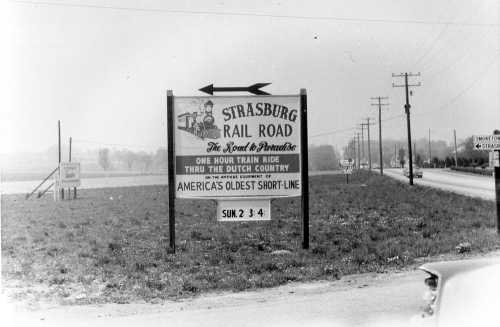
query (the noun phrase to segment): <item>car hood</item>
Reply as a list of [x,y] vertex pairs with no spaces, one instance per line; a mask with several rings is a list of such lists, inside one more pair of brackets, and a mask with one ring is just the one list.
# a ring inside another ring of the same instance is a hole
[[468,272],[473,270],[478,269],[492,265],[496,264],[500,264],[500,257],[495,257],[491,258],[471,259],[454,261],[438,262],[428,263],[423,265],[418,268],[432,275],[438,276],[439,280],[443,282],[459,274]]

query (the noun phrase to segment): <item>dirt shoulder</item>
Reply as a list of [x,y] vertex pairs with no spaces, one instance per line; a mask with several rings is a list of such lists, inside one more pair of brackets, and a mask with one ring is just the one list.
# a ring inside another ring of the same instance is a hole
[[[37,321],[54,319],[59,320],[69,319],[76,321],[84,321],[90,318],[111,318],[141,315],[162,314],[180,312],[258,306],[265,306],[288,301],[306,301],[311,298],[317,298],[328,294],[337,293],[336,297],[341,298],[353,291],[366,288],[366,298],[371,295],[369,288],[373,290],[394,287],[404,287],[410,284],[421,285],[422,292],[425,288],[423,282],[425,274],[417,269],[419,265],[425,262],[456,260],[465,260],[500,256],[500,250],[486,253],[475,253],[467,255],[450,254],[437,256],[429,258],[420,258],[420,262],[400,270],[395,270],[384,273],[369,273],[348,275],[334,281],[316,281],[304,283],[293,282],[276,287],[240,292],[212,292],[192,297],[175,300],[158,301],[154,303],[149,303],[142,301],[124,304],[111,303],[67,306],[48,302],[40,303],[36,307],[27,305],[23,302],[13,302],[3,297],[3,311],[7,310],[22,315],[27,319],[33,319]],[[420,301],[420,297],[415,298],[415,294],[408,293],[408,301]]]

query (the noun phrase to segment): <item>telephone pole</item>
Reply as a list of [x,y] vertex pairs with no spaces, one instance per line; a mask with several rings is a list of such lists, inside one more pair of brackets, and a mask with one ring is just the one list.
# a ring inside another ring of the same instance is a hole
[[361,155],[363,159],[365,158],[364,145],[364,123],[362,123],[360,124],[361,128]]
[[358,150],[357,148],[358,152],[357,150],[358,158],[358,163],[357,167],[358,165],[358,171],[360,168],[360,146],[359,131],[357,134],[357,138]]
[[370,118],[367,118],[367,124],[366,122],[367,129],[368,147],[368,158],[369,166],[369,170],[370,172],[372,168],[371,155],[371,148],[370,141],[371,143],[370,136]]
[[351,148],[351,156],[355,161],[356,163],[356,139],[357,138],[353,137],[351,143],[352,143]]
[[413,186],[413,174],[412,151],[411,137],[410,114],[410,110],[411,106],[409,102],[409,98],[410,94],[409,87],[417,87],[421,86],[421,83],[415,84],[408,84],[408,77],[419,77],[421,73],[414,74],[410,72],[410,73],[399,74],[399,75],[393,73],[391,77],[404,77],[405,85],[400,85],[392,83],[392,87],[405,87],[405,94],[406,102],[404,106],[407,119],[408,148],[409,168],[409,184]]
[[458,167],[457,154],[457,150],[456,135],[456,131],[454,128],[454,151],[455,149],[454,153],[455,163],[455,167]]
[[371,143],[370,134],[370,118],[366,118],[367,122],[368,123],[361,123],[362,129],[365,125],[367,129],[367,137],[368,147],[367,145],[368,157],[369,169],[370,171],[372,166],[371,157],[371,146],[370,141]]
[[429,127],[428,134],[428,149],[429,163],[429,167],[431,163],[431,142],[430,133],[430,129]]
[[373,100],[377,99],[379,103],[373,103],[370,105],[374,106],[378,106],[379,116],[378,114],[379,124],[379,156],[380,174],[383,175],[383,163],[382,142],[382,133],[381,114],[381,110],[382,106],[386,106],[390,104],[386,103],[382,103],[382,100],[386,100],[389,98],[387,97],[383,97],[377,96],[379,97],[374,97],[370,98]]
[[355,165],[357,168],[359,161],[358,152],[359,144],[357,143],[356,134],[353,137],[353,154],[355,161]]

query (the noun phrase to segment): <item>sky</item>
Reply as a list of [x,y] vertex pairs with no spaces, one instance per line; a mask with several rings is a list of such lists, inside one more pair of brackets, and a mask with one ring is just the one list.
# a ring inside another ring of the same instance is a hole
[[[391,73],[420,72],[420,76],[410,78],[410,83],[422,85],[411,89],[412,134],[414,138],[426,137],[431,129],[431,138],[451,141],[455,128],[459,139],[475,134],[489,134],[500,125],[500,31],[500,2],[495,0],[470,1],[445,0],[270,1],[107,1],[83,0],[61,1],[6,1],[0,3],[0,71],[7,72],[0,77],[0,153],[43,151],[57,142],[57,120],[61,121],[63,142],[72,136],[74,148],[122,146],[137,150],[153,151],[167,143],[166,120],[166,90],[171,88],[176,96],[204,95],[197,89],[212,83],[218,86],[245,86],[260,82],[273,83],[264,89],[274,95],[298,93],[304,87],[308,95],[309,144],[333,144],[339,151],[356,132],[356,127],[366,118],[378,119],[378,108],[371,105],[371,97],[388,96],[388,104],[382,111],[383,138],[402,139],[406,138],[406,121],[404,117],[404,88],[391,87],[404,81],[400,78],[393,78]],[[378,124],[371,129],[372,137],[377,137]]]

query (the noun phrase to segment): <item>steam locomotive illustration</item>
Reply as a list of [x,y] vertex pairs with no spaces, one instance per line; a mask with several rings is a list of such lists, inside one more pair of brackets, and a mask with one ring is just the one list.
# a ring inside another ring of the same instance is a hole
[[220,138],[220,130],[215,124],[215,119],[213,115],[213,103],[210,99],[203,104],[199,106],[199,110],[192,112],[188,112],[178,115],[178,128],[185,131],[190,133],[202,139],[208,138],[209,139],[216,139]]

